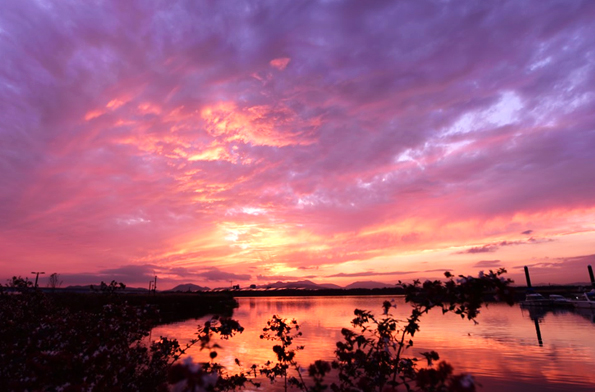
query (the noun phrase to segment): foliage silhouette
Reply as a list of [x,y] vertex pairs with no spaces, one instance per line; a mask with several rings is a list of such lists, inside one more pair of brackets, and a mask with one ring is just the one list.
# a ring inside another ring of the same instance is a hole
[[[329,362],[318,360],[304,369],[297,361],[298,353],[305,348],[294,343],[302,336],[298,322],[274,315],[263,329],[261,339],[272,341],[276,361],[243,368],[239,359],[234,360],[241,370],[233,373],[217,362],[220,339],[228,339],[244,330],[234,319],[217,316],[197,327],[196,337],[183,346],[175,339],[162,337],[150,343],[147,339],[155,316],[153,307],[129,306],[115,290],[124,284],[104,284],[105,292],[113,296],[113,301],[98,311],[74,311],[58,306],[39,290],[32,289],[25,279],[13,278],[7,286],[23,288],[22,292],[16,295],[0,290],[0,372],[0,385],[13,391],[36,390],[100,391],[111,390],[142,391],[233,391],[245,389],[249,385],[259,385],[259,374],[273,382],[281,378],[284,390],[345,392],[364,391],[475,391],[475,385],[470,375],[454,373],[451,365],[442,361],[436,351],[422,353],[422,358],[404,357],[405,350],[412,345],[422,316],[435,307],[473,321],[488,294],[511,303],[510,280],[502,278],[503,269],[475,277],[446,274],[447,282],[429,281],[402,285],[406,293],[405,300],[413,306],[408,319],[398,320],[390,313],[394,306],[390,301],[383,301],[380,317],[367,310],[355,309],[351,329],[342,329],[343,340],[336,344],[335,360]],[[195,363],[188,357],[181,361],[193,345],[209,353],[209,362]],[[418,366],[423,359],[426,367]]]
[[6,288],[7,287],[9,287],[17,290],[18,291],[26,291],[31,288],[33,287],[33,283],[31,280],[30,282],[28,278],[23,278],[20,276],[13,276],[12,278],[7,280]]
[[[300,369],[295,359],[297,352],[305,348],[302,346],[296,346],[295,349],[290,348],[293,344],[293,340],[303,335],[299,330],[300,327],[295,319],[289,321],[274,314],[271,319],[267,322],[267,326],[263,329],[263,333],[259,338],[280,343],[273,346],[273,352],[276,354],[277,360],[276,364],[269,361],[260,369],[260,373],[264,375],[273,382],[277,377],[281,377],[284,382],[284,389],[287,390],[290,385],[295,386],[300,389],[305,390],[306,386],[302,378]],[[289,376],[288,371],[291,368],[295,369],[298,377],[293,376]]]
[[57,273],[52,273],[49,278],[48,283],[48,287],[53,289],[58,288],[63,284],[62,280],[60,279],[60,275]]

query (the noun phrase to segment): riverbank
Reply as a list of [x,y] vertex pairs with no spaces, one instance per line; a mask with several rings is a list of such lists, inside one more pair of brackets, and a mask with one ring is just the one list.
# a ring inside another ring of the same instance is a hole
[[125,302],[129,305],[137,307],[144,307],[148,306],[158,310],[158,318],[156,324],[167,323],[202,317],[210,314],[214,314],[231,317],[234,309],[238,307],[238,303],[230,293],[169,293],[171,292],[115,294],[91,293],[46,292],[45,295],[54,302],[57,306],[67,308],[73,311],[100,312],[105,305]]
[[[384,288],[366,289],[362,288],[356,289],[246,289],[188,292],[117,292],[110,294],[95,292],[74,292],[66,289],[48,290],[43,290],[48,297],[54,300],[56,304],[77,311],[99,311],[102,307],[115,301],[123,301],[134,306],[143,306],[147,305],[159,310],[159,318],[158,323],[169,323],[194,318],[199,318],[209,314],[216,314],[230,317],[238,304],[235,298],[254,297],[355,297],[378,296],[398,296],[406,294],[401,287]],[[571,297],[581,292],[590,290],[591,286],[563,285],[548,285],[529,288],[525,286],[519,286],[511,287],[516,301],[523,301],[528,290],[548,296],[554,294]],[[487,294],[485,300],[489,302],[493,300],[491,295]]]

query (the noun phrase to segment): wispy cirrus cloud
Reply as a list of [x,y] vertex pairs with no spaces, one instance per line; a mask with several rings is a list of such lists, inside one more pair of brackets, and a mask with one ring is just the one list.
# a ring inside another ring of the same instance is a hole
[[[528,267],[530,273],[532,284],[546,284],[558,282],[558,277],[565,274],[572,270],[575,274],[572,281],[568,281],[565,283],[577,283],[590,284],[590,277],[586,266],[595,264],[595,254],[588,254],[571,257],[549,258],[544,258],[527,263],[523,265],[512,265],[512,271],[518,271],[519,274],[524,273],[524,267]],[[519,279],[520,282],[524,282],[524,279]]]
[[486,244],[479,246],[471,247],[463,251],[457,252],[455,254],[467,254],[488,253],[495,252],[502,247],[514,246],[523,245],[533,244],[534,245],[542,243],[555,241],[550,238],[539,238],[537,239],[532,237],[526,240],[506,241],[502,241],[495,243]]
[[473,267],[480,268],[492,268],[501,267],[503,263],[499,260],[483,260],[476,262],[473,266]]
[[328,278],[333,278],[342,277],[340,278],[349,277],[360,277],[381,276],[392,276],[392,275],[396,276],[401,275],[416,274],[421,271],[381,271],[383,272],[375,271],[363,271],[365,272],[343,273],[339,273],[331,275],[325,276]]
[[257,275],[256,279],[259,281],[268,281],[266,282],[275,281],[298,281],[306,279],[314,279],[320,277],[316,275]]

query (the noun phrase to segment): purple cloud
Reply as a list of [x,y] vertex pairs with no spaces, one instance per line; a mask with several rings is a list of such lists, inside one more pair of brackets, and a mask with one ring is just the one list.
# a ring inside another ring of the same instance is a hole
[[457,252],[457,254],[468,254],[485,253],[494,252],[500,247],[497,245],[493,245],[489,244],[491,245],[484,245],[477,247],[473,247],[461,252]]
[[[386,272],[364,271],[366,272],[344,273],[340,273],[326,276],[326,278],[334,278],[341,277],[339,278],[348,277],[358,277],[377,276],[400,275],[402,275],[418,273],[420,271],[392,271]],[[428,271],[423,271],[426,272]]]
[[455,254],[467,254],[486,253],[495,252],[501,247],[532,244],[538,244],[550,242],[555,241],[550,238],[542,238],[538,239],[531,237],[527,240],[507,241],[502,241],[494,243],[473,247],[460,252],[456,252]]
[[247,274],[237,274],[229,272],[222,271],[218,269],[214,268],[208,271],[198,273],[197,276],[201,277],[209,281],[224,281],[235,280],[246,281],[251,279],[251,276]]
[[525,282],[524,273],[524,269],[525,265],[529,268],[532,284],[547,284],[559,282],[559,276],[571,273],[574,280],[563,282],[570,284],[590,284],[590,278],[588,272],[587,265],[595,265],[595,254],[590,254],[571,257],[551,258],[540,259],[524,265],[516,265],[512,267],[514,273],[519,275],[518,282]]
[[483,260],[476,262],[473,266],[473,267],[478,268],[492,268],[501,267],[503,263],[499,260]]
[[319,277],[315,275],[295,276],[297,275],[257,275],[257,280],[262,281],[272,282],[275,281],[300,281],[306,279],[314,279]]

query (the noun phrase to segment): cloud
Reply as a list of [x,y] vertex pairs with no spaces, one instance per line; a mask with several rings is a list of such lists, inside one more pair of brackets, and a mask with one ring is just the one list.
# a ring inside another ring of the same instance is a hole
[[251,279],[251,276],[247,274],[238,274],[227,272],[222,271],[214,268],[208,271],[203,272],[196,274],[199,276],[209,281],[224,281],[235,280],[246,281]]
[[301,270],[318,270],[319,268],[320,267],[316,265],[314,266],[299,266],[298,269]]
[[459,254],[468,254],[485,253],[494,252],[500,247],[497,245],[489,244],[491,245],[484,245],[477,247],[472,247],[464,251],[458,252],[456,253]]
[[[516,281],[522,284],[525,282],[524,266],[528,266],[531,280],[533,285],[540,285],[557,283],[570,284],[590,284],[590,278],[588,273],[587,266],[595,263],[595,254],[582,255],[569,257],[551,257],[535,258],[526,263],[513,265],[509,271],[513,275],[517,277]],[[561,276],[564,280],[560,281]]]
[[447,272],[451,272],[454,270],[447,268],[440,268],[436,269],[433,269],[421,271],[425,273],[436,272],[443,272],[441,273]]
[[170,286],[184,282],[229,281],[244,281],[252,279],[249,274],[239,274],[228,272],[215,268],[201,271],[195,268],[176,267],[170,268],[166,266],[154,264],[145,264],[141,265],[125,265],[114,268],[102,269],[95,272],[75,273],[59,273],[64,280],[64,285],[81,284],[98,284],[102,281],[109,282],[113,280],[135,286],[145,287],[146,283],[153,280],[157,276],[158,287],[166,286]]
[[577,269],[584,268],[585,272],[587,269],[586,265],[595,264],[595,254],[590,255],[582,255],[580,256],[545,259],[541,261],[532,263],[528,263],[524,265],[517,265],[512,268],[518,269],[522,269],[526,266],[531,268],[542,269],[554,269],[558,270],[563,269]]
[[473,266],[473,267],[478,268],[493,268],[502,266],[502,262],[499,260],[484,260],[476,262]]
[[537,238],[532,237],[526,240],[506,241],[502,241],[494,243],[469,248],[463,251],[457,252],[454,254],[469,254],[486,253],[495,252],[501,247],[532,244],[540,244],[555,241],[550,238]]
[[340,278],[349,277],[356,277],[377,276],[400,275],[404,275],[417,273],[420,271],[394,271],[386,272],[364,271],[366,272],[346,273],[339,273],[331,275],[326,276],[326,278],[331,278],[342,277]]
[[284,70],[292,59],[285,57],[283,58],[279,58],[271,60],[270,63],[271,66],[280,70]]
[[257,274],[257,280],[262,281],[298,281],[306,279],[314,279],[319,277],[315,275],[296,276],[288,275],[263,275],[259,274],[258,276]]
[[245,281],[251,279],[251,274],[238,274],[231,272],[224,271],[218,268],[209,268],[205,270],[199,268],[173,267],[175,268],[170,268],[164,271],[166,273],[176,275],[181,279],[192,279],[202,281],[226,281],[235,280]]
[[108,283],[113,280],[124,283],[128,285],[136,285],[140,284],[144,287],[147,282],[154,279],[154,277],[164,270],[160,265],[145,264],[143,265],[124,265],[113,268],[101,269],[95,272],[65,273],[59,271],[57,272],[64,281],[64,285],[83,284],[98,284],[102,281]]

